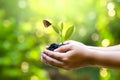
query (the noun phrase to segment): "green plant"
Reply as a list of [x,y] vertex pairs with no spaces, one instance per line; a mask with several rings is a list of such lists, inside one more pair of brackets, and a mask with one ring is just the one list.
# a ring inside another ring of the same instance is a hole
[[63,42],[69,39],[74,31],[74,26],[73,25],[68,28],[65,32],[65,34],[63,34],[64,24],[62,22],[60,26],[58,25],[54,25],[47,20],[43,20],[43,23],[46,28],[50,26],[52,26],[53,30],[58,34],[60,38],[60,41],[63,45]]

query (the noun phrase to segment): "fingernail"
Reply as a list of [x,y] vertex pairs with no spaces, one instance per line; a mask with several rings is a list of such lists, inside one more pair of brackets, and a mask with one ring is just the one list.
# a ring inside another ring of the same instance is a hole
[[43,53],[46,53],[46,50],[44,50]]
[[43,57],[41,57],[41,61],[44,62]]
[[42,53],[46,54],[46,50]]

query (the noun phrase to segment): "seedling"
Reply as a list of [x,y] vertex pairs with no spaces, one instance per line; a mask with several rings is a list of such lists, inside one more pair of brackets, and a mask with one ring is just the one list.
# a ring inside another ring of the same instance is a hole
[[71,36],[74,30],[74,26],[70,26],[65,32],[65,36],[63,33],[64,25],[62,22],[60,26],[59,25],[55,25],[51,23],[47,20],[43,20],[43,23],[46,28],[50,26],[52,26],[53,30],[58,34],[60,39],[60,43],[63,43],[61,44],[54,44],[56,43],[52,44],[51,45],[48,49],[53,51],[55,49],[63,45],[64,45],[63,42],[69,39]]

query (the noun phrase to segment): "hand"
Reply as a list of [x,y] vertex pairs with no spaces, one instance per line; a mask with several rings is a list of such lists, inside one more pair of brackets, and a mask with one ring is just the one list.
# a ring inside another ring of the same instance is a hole
[[76,68],[83,67],[90,65],[91,60],[90,55],[91,57],[90,53],[90,49],[85,46],[84,44],[74,41],[70,41],[66,42],[67,44],[60,47],[54,51],[51,51],[47,50],[43,51],[41,58],[43,62],[44,62],[49,65],[65,69],[67,69],[67,70]]

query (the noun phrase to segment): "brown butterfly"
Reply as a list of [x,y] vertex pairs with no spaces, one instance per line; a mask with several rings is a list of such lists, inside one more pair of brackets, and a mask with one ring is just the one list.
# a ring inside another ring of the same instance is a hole
[[52,24],[47,20],[43,20],[43,23],[46,28],[50,26]]

